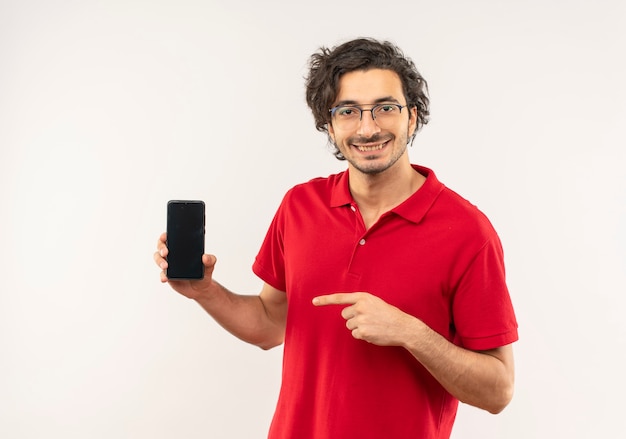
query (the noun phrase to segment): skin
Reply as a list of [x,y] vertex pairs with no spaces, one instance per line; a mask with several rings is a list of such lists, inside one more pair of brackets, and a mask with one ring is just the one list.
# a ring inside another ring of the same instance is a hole
[[[454,396],[461,401],[494,413],[502,411],[512,398],[514,383],[514,364],[512,347],[509,345],[486,351],[471,351],[454,345],[416,318],[366,292],[338,292],[314,298],[312,307],[335,306],[346,322],[346,328],[356,339],[382,346],[400,346],[406,349]],[[329,134],[348,162],[350,191],[358,205],[366,227],[371,227],[383,213],[398,205],[421,187],[425,178],[411,167],[407,151],[407,140],[416,129],[417,112],[415,108],[405,109],[394,126],[386,126],[383,131],[371,117],[370,112],[364,112],[360,125],[352,131],[341,131],[329,125]],[[212,278],[217,259],[212,255],[203,255],[205,278],[199,281],[169,281],[165,275],[167,250],[165,233],[158,240],[154,260],[161,269],[161,282],[167,282],[179,293],[196,301],[224,328],[241,339],[267,350],[283,343],[287,311],[286,293],[265,284],[258,295],[240,295],[229,291]],[[366,108],[381,101],[406,105],[399,76],[388,70],[374,69],[347,73],[342,76],[338,95],[335,104],[348,103]],[[380,149],[364,151],[358,148],[381,145]]]
[[157,250],[154,255],[154,260],[161,269],[160,277],[162,283],[168,283],[176,291],[186,297],[194,300],[218,322],[225,329],[242,340],[266,350],[279,345],[283,343],[286,323],[287,307],[287,297],[285,292],[278,290],[265,283],[259,295],[245,295],[233,293],[213,279],[213,272],[218,259],[213,255],[205,254],[201,257],[205,268],[204,280],[185,281],[168,280],[166,275],[168,250],[166,244],[166,234],[162,233],[157,243]]
[[[401,203],[418,190],[426,179],[412,168],[407,151],[407,140],[416,129],[417,113],[414,107],[410,109],[404,108],[395,126],[382,130],[372,118],[370,112],[364,112],[360,123],[355,131],[342,131],[329,124],[329,136],[348,161],[350,190],[358,206],[367,228],[374,224],[382,214]],[[357,71],[344,74],[339,82],[339,93],[333,106],[344,104],[354,104],[364,108],[370,108],[374,103],[383,102],[406,104],[400,79],[394,71],[373,69],[365,71]],[[383,148],[373,151],[360,151],[359,147],[371,147],[383,143]]]

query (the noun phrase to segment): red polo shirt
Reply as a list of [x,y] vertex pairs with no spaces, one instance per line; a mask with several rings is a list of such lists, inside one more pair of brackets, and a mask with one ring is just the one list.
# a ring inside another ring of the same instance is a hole
[[270,439],[409,438],[449,438],[458,403],[421,365],[408,351],[399,347],[380,347],[352,337],[337,306],[315,307],[311,303],[314,296],[339,292],[368,292],[420,319],[451,342],[472,350],[487,350],[517,341],[517,324],[506,285],[502,250],[499,238],[487,218],[474,206],[439,182],[431,169],[413,166],[427,178],[423,186],[403,203],[381,216],[378,222],[367,230],[348,188],[348,171],[294,186],[284,197],[253,266],[254,272],[264,281],[288,295],[288,313],[284,350],[282,387],[269,435]]

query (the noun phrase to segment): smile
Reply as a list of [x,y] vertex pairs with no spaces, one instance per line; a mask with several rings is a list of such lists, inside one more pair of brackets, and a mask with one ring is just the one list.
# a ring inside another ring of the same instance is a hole
[[383,143],[377,145],[367,146],[363,146],[355,145],[356,148],[361,152],[368,152],[380,150],[387,144],[387,142],[383,142]]

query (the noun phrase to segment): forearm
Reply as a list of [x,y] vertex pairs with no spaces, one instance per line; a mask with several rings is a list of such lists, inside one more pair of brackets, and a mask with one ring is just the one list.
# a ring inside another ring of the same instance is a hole
[[157,250],[153,256],[156,264],[161,268],[160,278],[163,283],[167,282],[175,291],[188,298],[196,301],[224,328],[237,337],[247,342],[258,346],[264,349],[269,349],[283,343],[286,322],[287,300],[285,292],[278,290],[265,282],[260,295],[241,295],[233,293],[215,281],[212,276],[217,260],[216,256],[207,254],[202,255],[202,262],[204,266],[204,277],[200,280],[184,280],[168,279],[166,272],[168,265],[167,256],[169,252],[166,244],[167,236],[163,232],[157,242]]
[[282,313],[272,312],[274,307],[268,306],[260,295],[240,295],[232,292],[213,280],[210,289],[205,293],[195,298],[199,305],[212,316],[214,320],[230,333],[242,340],[265,349],[269,349],[278,345],[282,344],[284,336],[284,324]]
[[413,355],[442,385],[446,390],[462,402],[484,409],[495,414],[503,410],[512,398],[514,383],[512,352],[510,346],[489,351],[477,352],[464,349],[453,344],[419,320],[414,319],[411,325],[411,334],[404,345]]
[[487,351],[481,352],[470,351],[454,345],[417,318],[385,302],[377,296],[364,292],[353,293],[337,293],[315,297],[313,301],[314,306],[349,305],[342,309],[341,315],[346,321],[346,326],[354,338],[381,346],[401,346],[407,349],[441,384],[447,391],[461,401],[492,412],[497,413],[504,409],[512,397],[514,376],[514,365],[511,345]]

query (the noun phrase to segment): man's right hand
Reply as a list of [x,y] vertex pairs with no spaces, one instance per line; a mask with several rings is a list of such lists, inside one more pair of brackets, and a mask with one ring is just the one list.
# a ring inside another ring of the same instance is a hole
[[212,284],[212,274],[217,260],[214,255],[202,254],[202,261],[204,265],[204,278],[200,280],[171,280],[167,278],[166,272],[168,265],[166,258],[168,253],[168,249],[166,243],[167,237],[166,233],[162,233],[159,238],[157,244],[157,250],[154,254],[154,261],[161,270],[160,275],[161,282],[168,284],[177,292],[191,299],[199,299],[203,294],[207,294]]

